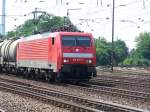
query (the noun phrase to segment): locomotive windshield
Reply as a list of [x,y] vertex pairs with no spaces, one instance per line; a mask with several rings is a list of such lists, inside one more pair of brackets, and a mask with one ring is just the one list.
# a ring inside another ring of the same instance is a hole
[[81,46],[90,47],[91,43],[91,41],[90,37],[86,36],[63,36],[62,39],[62,45],[65,46]]

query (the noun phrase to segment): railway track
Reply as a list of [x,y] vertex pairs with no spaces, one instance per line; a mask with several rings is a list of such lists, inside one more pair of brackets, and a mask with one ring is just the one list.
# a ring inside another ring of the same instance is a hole
[[0,112],[6,112],[2,109],[0,109]]
[[[149,101],[148,102],[150,101],[150,94],[148,93],[141,92],[128,90],[124,89],[122,89],[111,87],[101,86],[90,84],[84,83],[80,83],[82,84],[78,86],[74,85],[68,85],[73,88],[77,88],[85,91],[98,93],[102,93],[110,95],[117,96],[123,98],[121,97],[128,98],[136,100],[138,99],[139,100]],[[86,86],[88,87],[83,87]]]
[[[120,75],[121,73],[121,75],[134,76],[139,76],[150,77],[150,71],[149,73],[150,68],[146,69],[148,71],[146,72],[142,71],[145,69],[143,68],[144,69],[138,68],[136,71],[135,69],[133,70],[129,69],[131,68],[127,69],[129,68],[123,69],[125,68],[120,68],[120,70],[116,69],[115,70],[115,66],[114,69],[113,73],[111,73],[111,75],[116,76],[116,75]],[[104,67],[96,67],[97,71],[99,71],[109,73],[111,72],[111,69],[112,68],[108,67],[102,66]]]
[[104,111],[109,112],[107,111],[124,112],[143,112],[143,110],[138,109],[129,107],[116,104],[112,104],[107,102],[108,103],[104,102],[96,101],[84,98],[78,97],[80,96],[75,96],[67,93],[61,92],[57,90],[50,89],[41,87],[34,85],[28,84],[21,82],[16,81],[8,79],[0,78],[0,89],[1,89],[18,94],[26,96],[35,98],[39,100],[46,101],[44,102],[50,103],[56,106],[63,107],[61,108],[66,108],[72,111],[77,112],[81,111],[82,112],[97,112]]
[[127,74],[128,75],[139,76],[150,77],[150,72],[145,72],[147,73],[143,72],[139,72],[141,71],[137,72],[136,70],[131,70],[127,71],[129,70],[125,71],[127,70],[123,71],[119,70],[115,70],[116,75],[117,74],[121,74],[119,73],[126,75]]
[[92,87],[96,92],[98,90],[106,93],[115,95],[129,98],[134,99],[138,99],[148,101],[150,101],[150,94],[148,93],[141,92],[128,90],[124,89],[122,89],[111,87],[99,86],[95,85],[91,85],[91,89]]
[[145,83],[133,82],[121,80],[115,79],[101,78],[97,78],[99,79],[91,80],[91,83],[96,84],[101,84],[104,83],[102,84],[116,85],[114,86],[119,85],[124,85],[129,86],[132,87],[130,86],[134,87],[132,86],[136,87],[145,88],[149,91],[150,91],[150,83]]

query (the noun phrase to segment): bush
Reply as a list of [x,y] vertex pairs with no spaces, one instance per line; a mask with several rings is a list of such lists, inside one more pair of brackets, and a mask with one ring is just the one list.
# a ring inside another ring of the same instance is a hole
[[134,60],[130,58],[126,58],[123,62],[123,65],[127,66],[132,65],[133,61]]
[[146,59],[138,59],[128,58],[123,61],[123,66],[150,66],[150,60]]

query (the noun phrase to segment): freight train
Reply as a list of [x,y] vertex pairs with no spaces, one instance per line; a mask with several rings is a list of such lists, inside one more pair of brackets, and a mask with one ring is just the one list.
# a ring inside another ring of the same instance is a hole
[[23,74],[27,77],[36,79],[37,78],[45,77],[44,78],[49,81],[52,80],[60,82],[65,81],[76,81],[78,82],[83,81],[87,81],[92,78],[96,76],[96,52],[94,44],[94,40],[92,35],[91,33],[77,32],[54,32],[52,33],[48,32],[46,33],[33,35],[26,37],[18,39],[12,39],[4,40],[4,41],[0,43],[0,70],[3,72],[19,74]]

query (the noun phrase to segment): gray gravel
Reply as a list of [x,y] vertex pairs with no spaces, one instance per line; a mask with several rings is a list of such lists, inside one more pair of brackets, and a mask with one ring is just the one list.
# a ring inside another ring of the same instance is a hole
[[[105,101],[113,103],[117,103],[120,104],[134,107],[143,109],[150,110],[150,102],[135,100],[124,98],[119,98],[115,96],[107,95],[99,93],[89,92],[81,90],[76,88],[72,88],[68,86],[69,87],[57,85],[45,83],[37,81],[28,80],[14,77],[10,76],[12,77],[8,76],[2,75],[0,77],[10,78],[16,80],[23,81],[27,83],[38,85],[44,87],[58,90],[69,93],[71,94],[80,96],[85,98],[101,101]],[[32,99],[31,100],[32,102]],[[29,108],[30,110],[30,107]]]
[[54,105],[45,104],[39,101],[26,97],[22,97],[18,95],[13,94],[1,91],[0,92],[0,109],[4,110],[6,112],[69,112],[69,110],[66,110],[58,107],[52,106]]

